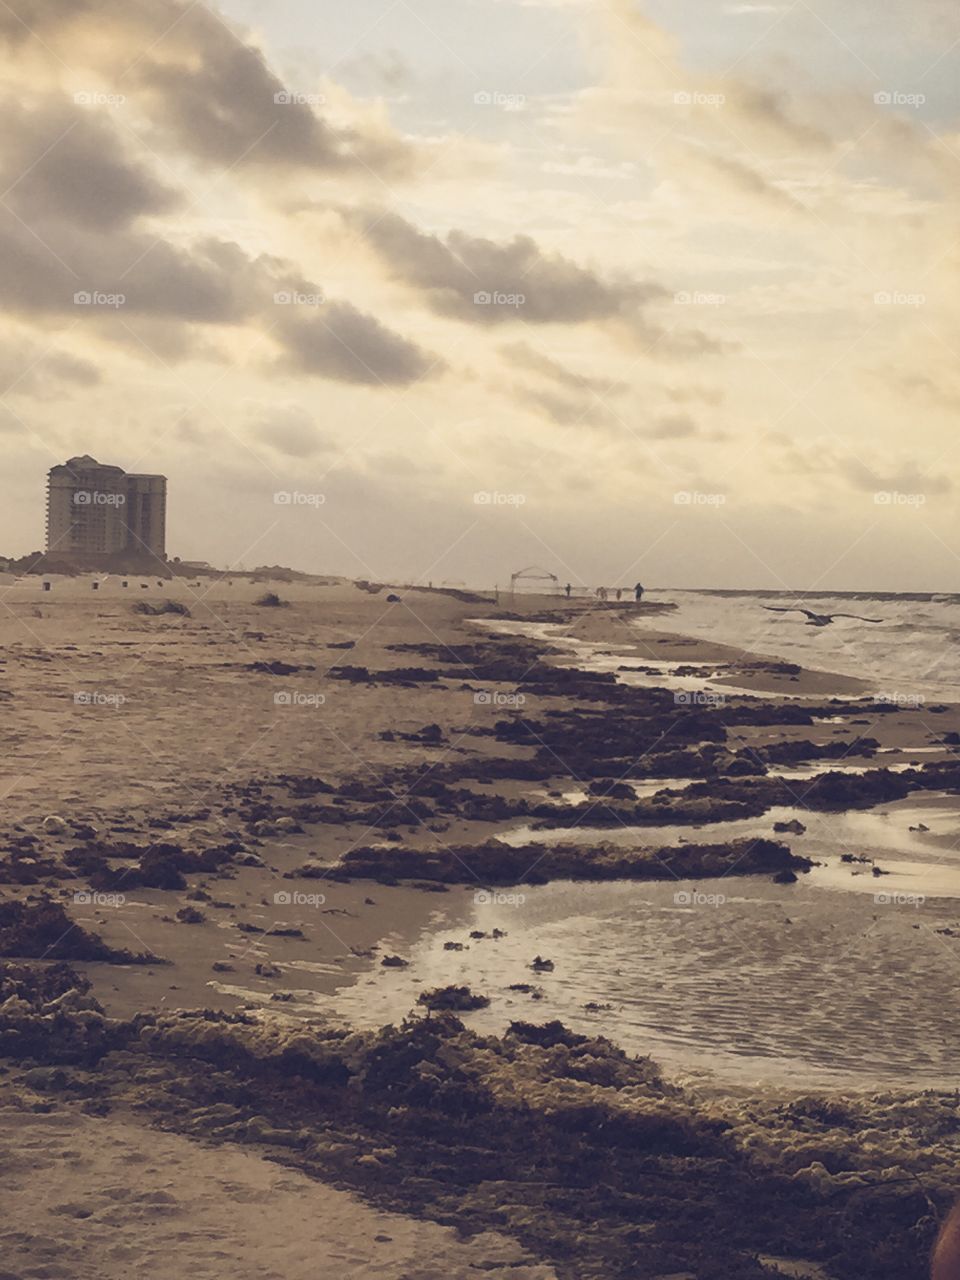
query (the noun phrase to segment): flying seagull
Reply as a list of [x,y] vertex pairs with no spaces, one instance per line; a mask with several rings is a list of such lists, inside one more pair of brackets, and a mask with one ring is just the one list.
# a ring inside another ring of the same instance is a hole
[[808,619],[807,625],[819,627],[829,626],[836,618],[846,617],[869,623],[882,623],[884,619],[867,618],[862,616],[843,612],[832,614],[818,614],[806,609],[795,607],[762,606],[767,610],[784,613],[797,612],[803,613]]

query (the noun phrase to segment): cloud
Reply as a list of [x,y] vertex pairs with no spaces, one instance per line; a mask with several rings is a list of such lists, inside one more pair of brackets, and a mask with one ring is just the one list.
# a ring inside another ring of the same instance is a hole
[[726,346],[699,330],[667,329],[650,314],[654,306],[672,296],[658,281],[606,277],[559,254],[548,254],[529,236],[519,235],[504,243],[452,230],[444,237],[421,230],[399,215],[384,211],[343,210],[345,225],[357,229],[392,277],[416,292],[418,301],[436,314],[479,327],[490,328],[513,325],[601,325],[611,333],[645,349],[647,355],[684,358],[719,353]]
[[519,235],[505,244],[453,230],[444,238],[421,231],[395,213],[353,213],[345,214],[348,223],[358,228],[393,276],[420,291],[424,302],[433,312],[477,325],[494,326],[522,321],[529,324],[572,324],[634,316],[644,304],[667,297],[667,292],[659,283],[606,279],[560,255],[546,255],[531,237]]
[[786,93],[738,80],[724,80],[725,109],[730,109],[738,117],[738,125],[748,126],[754,134],[754,144],[766,142],[777,147],[787,144],[794,149],[809,152],[821,152],[830,150],[834,142],[828,132],[818,126],[798,118],[794,104]]
[[67,390],[94,386],[101,381],[101,372],[94,363],[57,348],[44,348],[25,340],[13,338],[0,342],[0,397],[17,396],[35,398],[39,400],[56,398]]
[[179,194],[161,183],[135,158],[106,118],[55,93],[26,102],[7,96],[0,105],[5,125],[0,135],[0,162],[3,166],[5,201],[25,220],[63,220],[92,230],[113,231],[143,217],[168,213],[182,201]]
[[887,376],[886,381],[901,393],[913,399],[918,399],[927,404],[954,413],[960,408],[960,388],[949,385],[951,379],[943,377],[942,370],[936,374],[914,373],[904,372]]
[[329,377],[342,381],[368,385],[407,386],[440,370],[440,365],[435,357],[412,342],[389,330],[372,316],[362,313],[348,302],[333,302],[310,314],[292,314],[284,317],[272,333],[285,350],[285,367],[291,371],[308,375]]
[[866,464],[858,458],[848,458],[840,460],[839,470],[844,479],[855,489],[868,493],[885,492],[918,493],[929,495],[941,495],[951,491],[954,485],[947,476],[927,474],[913,461],[902,462],[895,467],[881,470]]
[[617,424],[617,416],[609,407],[592,397],[566,396],[555,391],[525,386],[515,386],[510,390],[514,400],[534,409],[538,414],[546,416],[555,425],[570,427],[600,426],[609,428]]
[[292,92],[270,67],[262,50],[202,2],[184,0],[19,0],[16,13],[8,6],[0,6],[0,38],[41,57],[52,52],[72,68],[85,67],[122,84],[126,98],[150,119],[156,138],[201,161],[257,169],[263,167],[368,172],[397,175],[414,168],[413,151],[408,143],[384,127],[344,123],[335,126],[323,119],[323,95]]
[[653,439],[669,440],[689,439],[699,434],[699,428],[693,419],[684,414],[673,414],[662,418],[647,432]]
[[[101,328],[109,321],[119,323],[129,315],[143,314],[201,323],[242,323],[254,313],[258,297],[266,297],[270,278],[236,245],[210,238],[188,247],[175,246],[159,235],[136,231],[102,236],[72,224],[36,219],[28,227],[12,213],[0,208],[0,302],[23,316],[68,315]],[[117,304],[75,303],[78,294],[123,300]]]
[[802,204],[752,166],[739,159],[703,149],[688,147],[677,153],[673,175],[682,178],[687,174],[693,179],[694,185],[702,185],[714,191],[719,189],[729,195],[764,204],[772,208],[802,213],[807,212]]
[[825,482],[838,481],[843,488],[866,494],[889,493],[920,494],[935,496],[952,492],[954,484],[950,476],[926,469],[913,458],[901,456],[882,456],[866,447],[856,454],[845,440],[833,437],[801,444],[779,432],[768,432],[763,442],[774,454],[776,468],[793,476],[807,478],[822,487]]
[[591,391],[601,396],[621,394],[628,389],[628,384],[604,377],[588,376],[569,369],[563,364],[526,343],[518,342],[501,346],[500,351],[511,363],[547,378],[570,390],[577,391]]
[[319,430],[313,417],[301,406],[294,404],[261,407],[254,416],[251,430],[256,437],[268,444],[281,455],[292,458],[310,458],[328,445],[327,439]]

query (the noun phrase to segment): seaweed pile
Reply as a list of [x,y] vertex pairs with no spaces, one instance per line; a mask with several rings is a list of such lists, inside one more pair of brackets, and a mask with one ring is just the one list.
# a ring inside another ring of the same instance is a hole
[[110,947],[98,936],[89,932],[72,921],[61,904],[45,896],[33,901],[10,900],[0,903],[0,956],[33,959],[100,961],[117,964],[142,964],[161,963],[156,956]]
[[363,1034],[288,1020],[198,1011],[111,1022],[63,968],[32,975],[0,965],[0,1050],[16,1063],[12,1082],[68,1105],[81,1098],[86,1109],[133,1105],[160,1126],[212,1140],[249,1143],[313,1176],[355,1189],[379,1205],[475,1231],[491,1228],[511,1234],[568,1280],[625,1280],[638,1276],[694,1273],[701,1280],[758,1280],[771,1274],[762,1257],[800,1258],[820,1263],[836,1280],[916,1280],[941,1216],[960,1183],[952,1153],[960,1124],[955,1096],[842,1100],[803,1098],[775,1106],[762,1100],[708,1105],[666,1081],[649,1058],[631,1058],[607,1040],[574,1034],[559,1023],[514,1022],[502,1037],[475,1035],[449,1011],[410,1019],[401,1025]]
[[689,844],[646,851],[634,851],[607,844],[588,846],[558,844],[554,847],[541,845],[509,846],[494,840],[472,846],[443,846],[427,850],[398,846],[353,848],[333,865],[308,864],[290,876],[336,880],[367,878],[388,884],[402,878],[453,884],[542,884],[554,879],[607,880],[699,879],[730,874],[772,874],[809,870],[814,864],[807,858],[793,854],[787,846],[774,840],[744,839],[721,844]]

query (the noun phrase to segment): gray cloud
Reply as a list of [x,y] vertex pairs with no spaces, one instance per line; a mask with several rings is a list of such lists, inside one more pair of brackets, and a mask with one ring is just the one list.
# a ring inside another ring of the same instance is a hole
[[839,482],[848,488],[866,494],[893,492],[908,494],[940,495],[953,491],[953,480],[948,475],[925,472],[914,459],[902,457],[885,459],[874,457],[867,459],[852,452],[846,442],[836,437],[821,439],[803,446],[779,431],[766,432],[763,442],[774,456],[774,463],[778,470],[796,476],[815,478],[819,482]]
[[687,148],[683,154],[683,163],[705,174],[709,179],[720,182],[723,186],[739,195],[763,202],[769,205],[799,212],[806,212],[805,207],[782,189],[769,181],[754,168],[733,157],[710,153],[704,150]]
[[503,345],[499,350],[510,362],[524,369],[541,375],[572,391],[593,392],[600,396],[621,394],[628,390],[628,384],[602,377],[592,377],[572,371],[560,362],[524,342]]
[[953,485],[948,477],[924,474],[916,464],[910,461],[902,463],[894,469],[881,472],[867,465],[857,458],[846,458],[839,461],[838,469],[843,478],[855,489],[865,492],[886,492],[919,493],[933,495],[943,494],[952,491]]
[[344,302],[332,302],[308,314],[306,310],[285,316],[272,333],[285,349],[287,368],[298,373],[335,378],[342,381],[370,385],[407,385],[427,377],[437,368],[434,357],[420,347],[388,329],[373,317]]
[[90,387],[101,381],[100,371],[93,363],[58,349],[46,349],[23,340],[11,339],[0,343],[0,397],[19,396],[40,399],[50,398],[71,387]]
[[949,385],[950,379],[923,374],[902,372],[898,374],[889,375],[886,381],[901,393],[909,397],[954,413],[960,406],[960,388]]
[[50,95],[29,105],[8,96],[1,105],[6,126],[0,135],[0,159],[3,165],[5,200],[24,220],[64,220],[89,229],[109,231],[126,226],[138,218],[168,212],[180,203],[180,195],[163,185],[130,154],[130,150],[104,116],[59,95]]
[[[421,231],[395,213],[347,213],[348,223],[357,227],[395,277],[422,291],[427,305],[437,313],[487,327],[511,322],[572,324],[589,321],[634,318],[644,304],[667,297],[667,291],[656,282],[610,281],[560,255],[546,255],[529,236],[519,236],[504,244],[453,230],[444,239]],[[521,303],[474,302],[477,295],[522,297]]]
[[785,95],[768,88],[744,83],[733,82],[724,86],[728,105],[744,120],[760,130],[769,132],[772,139],[781,142],[787,140],[795,147],[803,150],[826,151],[833,147],[833,140],[825,131],[798,119],[791,113],[791,104]]
[[594,398],[562,394],[554,391],[524,386],[512,387],[512,396],[518,402],[532,408],[555,424],[566,427],[612,427],[616,425],[616,415],[606,406]]
[[[48,46],[62,44],[72,60],[85,57],[95,69],[117,78],[125,93],[136,96],[138,110],[146,110],[157,134],[198,159],[231,165],[334,169],[400,173],[412,168],[412,150],[407,143],[391,132],[329,125],[322,117],[322,105],[290,92],[269,66],[261,50],[203,3],[175,0],[18,0],[15,13],[7,6],[0,7],[0,37],[21,47],[34,35]],[[70,37],[74,24],[89,30],[94,23],[99,31],[99,43],[71,48]]]
[[315,455],[329,443],[319,430],[312,416],[299,405],[281,405],[267,409],[257,416],[252,427],[253,433],[279,453],[289,458],[305,458]]
[[646,434],[656,439],[669,440],[689,439],[699,434],[699,429],[695,421],[686,414],[675,414],[660,418]]
[[[270,281],[238,247],[211,239],[186,249],[171,244],[162,237],[137,231],[101,236],[65,223],[35,218],[29,229],[9,211],[0,208],[0,303],[23,315],[69,315],[98,324],[140,313],[205,323],[239,323],[252,315],[259,297],[265,297]],[[74,295],[79,292],[124,296],[121,307],[75,306]]]

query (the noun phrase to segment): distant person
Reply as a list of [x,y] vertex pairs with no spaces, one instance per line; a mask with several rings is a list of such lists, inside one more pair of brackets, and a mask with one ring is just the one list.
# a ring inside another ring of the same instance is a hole
[[571,597],[572,587],[570,583],[567,583],[564,589],[565,591],[565,595],[568,599]]
[[622,592],[622,588],[617,588],[615,593],[617,602],[621,602]]
[[596,594],[599,600],[603,601],[607,601],[607,589],[604,587],[597,587]]
[[635,600],[637,603],[641,602],[644,592],[644,586],[638,582],[635,586]]

